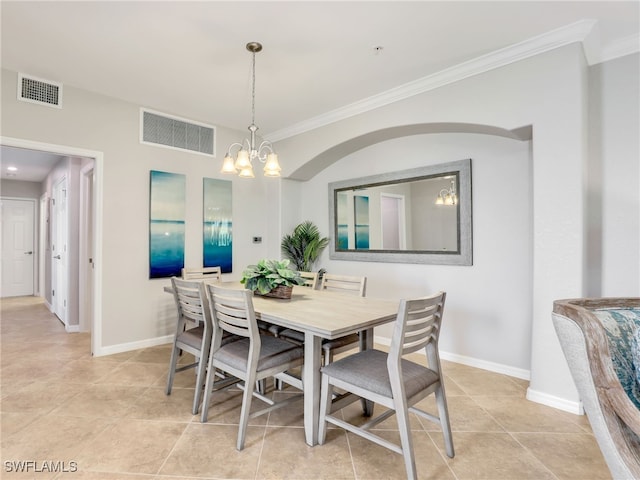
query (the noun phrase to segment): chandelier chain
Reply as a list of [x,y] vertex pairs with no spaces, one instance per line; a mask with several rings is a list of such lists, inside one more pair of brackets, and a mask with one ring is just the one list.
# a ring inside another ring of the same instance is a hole
[[255,61],[256,53],[252,51],[252,124],[255,125]]

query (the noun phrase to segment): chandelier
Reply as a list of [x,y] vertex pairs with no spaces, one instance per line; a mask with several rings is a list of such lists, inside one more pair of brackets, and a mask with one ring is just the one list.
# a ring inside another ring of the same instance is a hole
[[444,189],[440,190],[435,202],[436,205],[457,205],[458,199],[456,192],[455,185],[455,181],[451,179],[451,187],[448,189]]
[[[278,158],[271,143],[265,139],[256,147],[256,132],[258,128],[255,124],[255,55],[262,50],[262,45],[257,42],[251,42],[246,45],[246,49],[252,53],[252,114],[251,123],[248,128],[250,132],[250,139],[245,138],[241,144],[237,142],[230,145],[224,158],[221,173],[234,173],[243,178],[254,178],[253,167],[253,161],[257,159],[264,164],[264,175],[268,177],[279,177],[281,168],[278,162]],[[232,150],[237,149],[235,161],[232,155]]]

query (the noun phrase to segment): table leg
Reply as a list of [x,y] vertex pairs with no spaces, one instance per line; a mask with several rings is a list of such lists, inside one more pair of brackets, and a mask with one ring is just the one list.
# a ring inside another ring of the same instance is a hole
[[320,394],[321,376],[320,372],[321,358],[321,337],[316,336],[309,332],[305,332],[304,355],[303,385],[304,397],[304,420],[305,436],[306,442],[309,446],[313,446],[317,444],[319,420]]

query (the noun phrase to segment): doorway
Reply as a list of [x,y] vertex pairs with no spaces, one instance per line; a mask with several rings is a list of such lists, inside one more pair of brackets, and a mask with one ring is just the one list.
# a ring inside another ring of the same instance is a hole
[[406,250],[405,196],[397,195],[386,193],[380,195],[382,236],[382,250]]
[[0,296],[3,297],[34,295],[34,269],[35,265],[34,232],[36,204],[34,199],[2,198],[1,203],[2,221],[2,250],[1,271],[2,279]]
[[[102,287],[101,274],[102,236],[102,191],[103,153],[74,147],[32,141],[7,137],[0,137],[0,145],[42,153],[46,152],[66,157],[72,163],[81,164],[81,168],[67,174],[63,183],[59,175],[55,184],[48,184],[49,199],[46,194],[41,197],[40,202],[42,207],[39,222],[34,224],[35,229],[41,228],[39,233],[34,236],[42,242],[36,250],[46,252],[39,259],[38,271],[42,271],[44,278],[39,281],[38,294],[45,296],[51,292],[54,280],[53,267],[57,259],[51,258],[60,254],[62,261],[66,253],[66,262],[60,262],[59,267],[66,267],[67,278],[74,276],[73,282],[57,282],[56,289],[57,301],[63,297],[61,289],[66,287],[66,306],[64,301],[58,303],[56,315],[66,318],[66,327],[67,332],[80,331],[91,331],[91,354],[101,355]],[[69,234],[56,233],[54,238],[53,221],[55,215],[60,215],[61,226],[66,222],[66,227],[58,230],[65,231],[71,229],[70,222],[76,222],[81,238],[73,249],[69,244]],[[68,285],[77,285],[82,275],[78,271],[82,266],[81,256],[86,256],[88,252],[90,256],[91,269],[90,279],[84,278],[83,288],[69,290]],[[53,208],[54,195],[59,206],[66,206],[67,214],[55,212]],[[78,317],[82,310],[84,319],[80,325]],[[85,182],[90,182],[90,188],[87,192]],[[56,241],[56,252],[50,249]],[[75,190],[70,192],[72,179]],[[48,305],[53,312],[53,301]],[[60,315],[60,307],[65,310]],[[69,320],[73,317],[73,323]]]

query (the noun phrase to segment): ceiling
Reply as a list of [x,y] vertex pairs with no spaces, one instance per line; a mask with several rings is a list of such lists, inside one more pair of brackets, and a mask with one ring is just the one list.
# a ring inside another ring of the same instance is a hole
[[245,50],[245,43],[258,40],[265,47],[256,57],[256,122],[263,136],[276,133],[431,75],[581,21],[590,20],[589,46],[597,52],[595,58],[606,56],[631,43],[638,52],[640,16],[640,1],[527,2],[517,1],[440,1],[363,1],[283,2],[209,1],[65,2],[1,1],[1,67],[26,74],[124,100],[168,114],[208,124],[244,130],[251,120],[251,54]]

